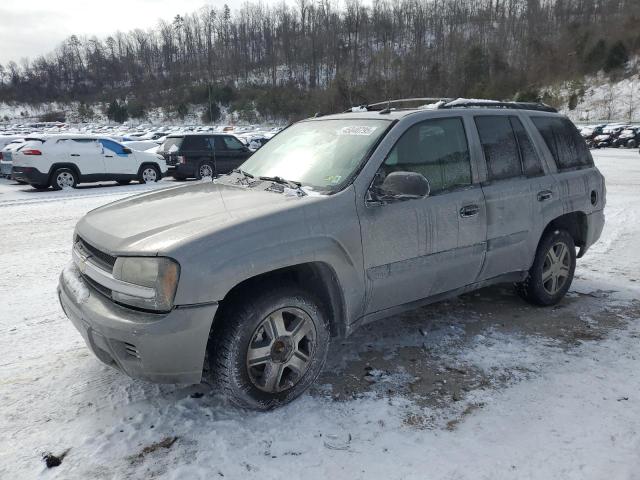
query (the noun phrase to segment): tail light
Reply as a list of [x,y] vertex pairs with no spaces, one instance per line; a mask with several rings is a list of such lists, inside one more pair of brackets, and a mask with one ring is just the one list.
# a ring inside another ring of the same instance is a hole
[[42,153],[40,150],[34,149],[24,149],[26,150],[21,150],[20,154],[21,153],[24,155],[42,155]]
[[178,163],[185,164],[186,162],[186,160],[185,156],[178,156],[177,159]]

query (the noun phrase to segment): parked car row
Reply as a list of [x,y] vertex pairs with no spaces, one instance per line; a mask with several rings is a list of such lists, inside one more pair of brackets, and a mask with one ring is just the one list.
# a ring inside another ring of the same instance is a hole
[[614,124],[605,124],[586,126],[580,127],[580,132],[590,148],[603,148],[608,147],[621,148],[637,148],[640,144],[640,126],[634,125],[616,123]]

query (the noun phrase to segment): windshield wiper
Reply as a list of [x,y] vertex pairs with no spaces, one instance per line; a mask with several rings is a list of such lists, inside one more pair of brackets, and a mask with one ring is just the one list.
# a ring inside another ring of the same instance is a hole
[[305,196],[308,194],[301,188],[302,184],[296,181],[288,180],[278,176],[271,176],[273,177],[265,176],[260,176],[259,178],[260,180],[269,181],[282,185],[286,186],[295,191],[298,196]]
[[268,176],[260,176],[259,179],[262,180],[267,181],[271,181],[280,184],[285,185],[293,189],[298,189],[303,185],[299,182],[284,179],[284,178],[277,176],[270,177]]

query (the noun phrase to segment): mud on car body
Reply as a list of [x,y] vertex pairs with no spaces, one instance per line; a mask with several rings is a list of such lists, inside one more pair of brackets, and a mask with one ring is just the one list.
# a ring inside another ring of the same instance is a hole
[[544,105],[442,101],[427,108],[368,107],[300,122],[281,132],[233,172],[208,183],[176,187],[121,200],[88,213],[76,226],[72,264],[60,276],[59,295],[63,308],[98,358],[134,377],[161,382],[198,383],[205,369],[219,389],[240,406],[266,410],[296,398],[313,382],[323,367],[331,337],[345,336],[364,323],[495,283],[513,282],[524,299],[542,306],[559,302],[571,285],[576,262],[599,237],[604,224],[605,184],[573,123]]

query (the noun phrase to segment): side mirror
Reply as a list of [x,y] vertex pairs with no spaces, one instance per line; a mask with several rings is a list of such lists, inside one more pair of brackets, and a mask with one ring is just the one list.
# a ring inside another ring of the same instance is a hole
[[124,147],[122,151],[125,154],[129,154],[133,153],[132,149],[128,148],[129,147]]
[[389,203],[395,201],[399,201],[423,198],[430,196],[430,186],[429,182],[422,174],[415,172],[398,171],[390,173],[379,186],[372,186],[369,191],[369,200],[374,203],[381,204]]

